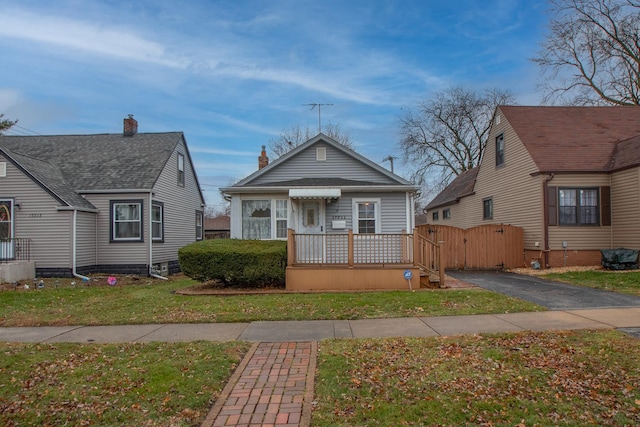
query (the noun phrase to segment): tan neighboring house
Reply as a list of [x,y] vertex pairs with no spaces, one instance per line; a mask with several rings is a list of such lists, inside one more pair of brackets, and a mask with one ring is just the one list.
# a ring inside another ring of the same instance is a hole
[[497,110],[480,166],[459,176],[425,208],[428,222],[466,228],[484,224],[508,224],[524,228],[524,261],[527,265],[536,260],[550,267],[569,265],[598,265],[601,260],[600,249],[624,248],[640,249],[640,107],[556,107],[500,106]]
[[204,200],[183,132],[137,133],[138,122],[131,116],[124,120],[124,132],[116,134],[30,136],[0,136],[0,261],[9,262],[28,259],[35,264],[36,275],[44,277],[80,276],[93,273],[163,274],[179,271],[177,252],[184,245],[203,238]]

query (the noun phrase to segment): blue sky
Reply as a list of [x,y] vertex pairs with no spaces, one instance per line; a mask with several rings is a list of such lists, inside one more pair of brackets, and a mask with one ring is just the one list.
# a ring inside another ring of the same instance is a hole
[[[20,123],[10,134],[56,134],[119,133],[126,114],[133,114],[139,123],[139,132],[184,131],[208,203],[217,207],[222,203],[216,187],[226,186],[255,171],[261,146],[292,126],[317,129],[318,113],[303,104],[318,103],[335,104],[322,109],[322,123],[336,123],[349,132],[359,153],[389,168],[381,159],[389,155],[400,157],[397,117],[434,93],[456,86],[474,89],[497,87],[514,91],[521,105],[539,104],[537,66],[528,59],[535,55],[546,26],[545,2],[525,0],[314,0],[276,0],[106,1],[76,0],[0,1],[0,113]],[[407,168],[397,160],[394,168],[401,176]]]

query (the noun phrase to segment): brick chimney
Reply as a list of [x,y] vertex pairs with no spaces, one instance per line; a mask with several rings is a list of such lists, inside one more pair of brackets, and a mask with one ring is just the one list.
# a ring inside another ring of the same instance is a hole
[[123,136],[132,136],[136,134],[137,132],[138,126],[138,122],[134,119],[132,113],[127,116],[129,117],[124,119],[124,123]]
[[269,159],[266,154],[266,146],[262,144],[262,149],[261,154],[258,158],[258,164],[260,170],[269,164]]

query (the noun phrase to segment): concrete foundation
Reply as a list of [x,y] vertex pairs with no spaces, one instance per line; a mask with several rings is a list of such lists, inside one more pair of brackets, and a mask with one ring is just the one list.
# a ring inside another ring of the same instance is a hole
[[35,278],[35,262],[31,261],[16,261],[4,264],[0,264],[0,282],[5,283],[9,283],[21,281],[32,280]]

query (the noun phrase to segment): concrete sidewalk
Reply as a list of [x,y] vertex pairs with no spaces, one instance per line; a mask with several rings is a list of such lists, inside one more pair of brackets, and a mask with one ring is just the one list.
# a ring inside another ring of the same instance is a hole
[[593,309],[459,316],[423,317],[379,319],[343,320],[281,321],[242,323],[174,324],[154,324],[114,326],[0,327],[0,341],[17,342],[51,343],[60,342],[95,343],[143,342],[159,341],[168,342],[181,342],[201,340],[214,341],[242,340],[256,342],[309,342],[337,338],[366,338],[407,336],[420,337],[483,333],[580,329],[601,329],[624,328],[628,331],[640,330],[640,307],[624,308]]

